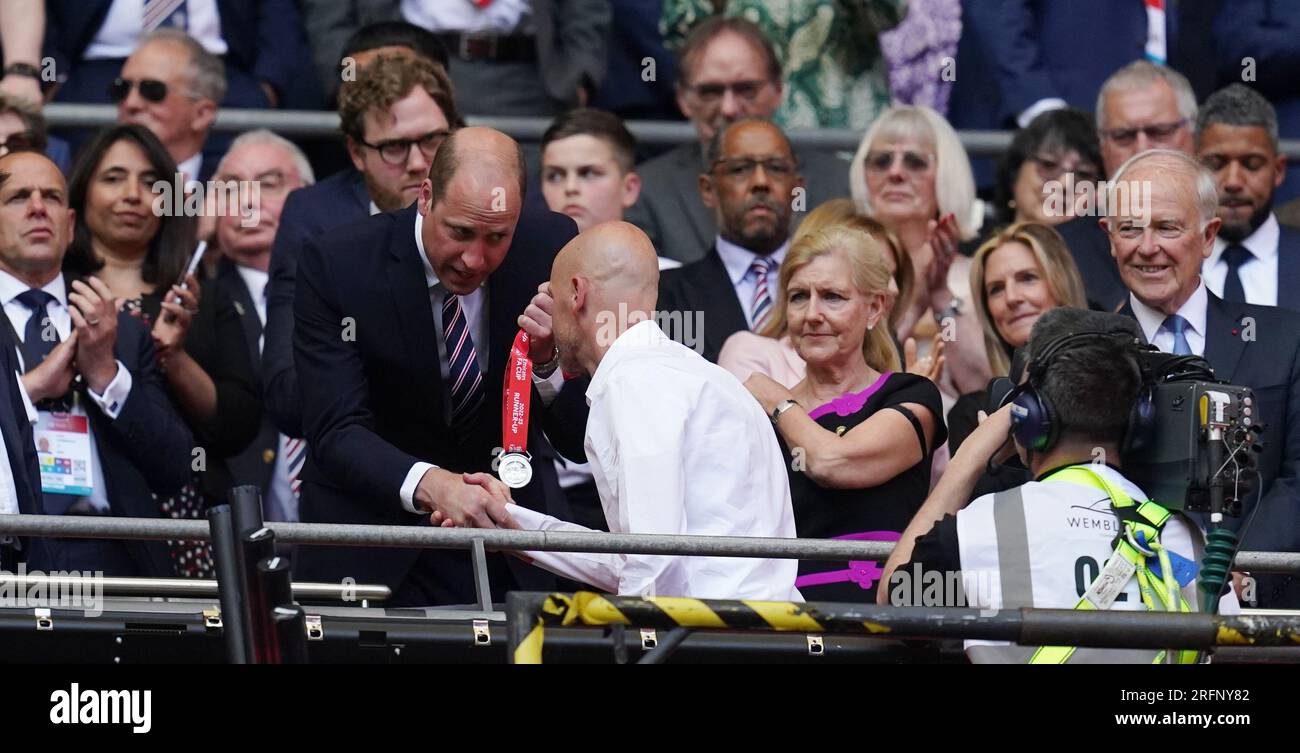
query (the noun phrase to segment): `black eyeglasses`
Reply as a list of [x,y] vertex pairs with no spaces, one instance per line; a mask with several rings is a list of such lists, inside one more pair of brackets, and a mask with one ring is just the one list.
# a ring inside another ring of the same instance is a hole
[[795,172],[796,166],[793,162],[782,158],[755,159],[751,158],[735,158],[733,159],[718,159],[712,166],[712,171],[734,180],[744,180],[752,176],[757,167],[761,165],[766,173],[770,176],[780,179],[786,178]]
[[6,140],[0,142],[0,155],[16,152],[34,149],[36,145],[34,135],[29,132],[12,133]]
[[900,160],[903,167],[907,172],[916,173],[922,173],[930,169],[933,159],[933,155],[909,150],[896,151],[873,150],[868,153],[864,161],[867,172],[883,174],[889,171],[894,163],[896,158]]
[[161,102],[167,97],[168,87],[166,83],[155,79],[144,79],[136,80],[117,77],[108,85],[108,95],[115,104],[122,102],[129,96],[131,91],[138,83],[140,94],[145,100],[155,103]]
[[407,161],[412,146],[417,146],[426,158],[431,160],[441,144],[451,133],[447,130],[435,130],[415,139],[395,139],[372,144],[362,140],[358,140],[363,146],[377,150],[385,163],[392,165],[402,165]]
[[729,84],[717,83],[704,83],[688,87],[688,91],[703,103],[712,104],[722,100],[727,91],[731,91],[737,98],[748,101],[753,101],[764,89],[769,82],[763,80],[746,80]]
[[1130,128],[1100,129],[1101,135],[1120,146],[1128,146],[1134,143],[1139,133],[1145,134],[1150,141],[1160,144],[1168,143],[1179,130],[1188,123],[1188,118],[1182,118],[1177,121]]

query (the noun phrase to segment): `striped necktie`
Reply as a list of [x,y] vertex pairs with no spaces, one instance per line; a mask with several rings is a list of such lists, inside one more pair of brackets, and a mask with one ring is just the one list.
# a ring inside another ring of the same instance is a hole
[[456,426],[473,417],[484,399],[481,372],[478,365],[474,344],[465,315],[459,302],[459,296],[446,292],[443,305],[444,342],[446,347],[451,385],[451,425]]
[[171,27],[183,30],[187,28],[186,0],[145,0],[143,8],[143,19],[142,28],[145,33],[151,32],[161,27]]
[[776,268],[776,262],[769,257],[761,256],[755,259],[751,266],[749,272],[756,278],[756,283],[750,306],[751,331],[760,331],[767,322],[772,312],[773,304],[769,286],[769,277]]
[[285,468],[293,496],[295,501],[300,498],[301,481],[300,474],[305,461],[307,445],[304,440],[281,434],[282,451],[285,459]]

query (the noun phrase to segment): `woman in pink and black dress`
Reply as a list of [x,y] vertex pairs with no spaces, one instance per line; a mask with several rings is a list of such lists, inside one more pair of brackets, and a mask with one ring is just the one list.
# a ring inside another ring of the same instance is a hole
[[[752,376],[744,383],[773,419],[787,459],[798,536],[895,542],[928,494],[932,454],[946,439],[939,388],[926,378],[901,372],[897,351],[885,323],[890,277],[878,242],[861,230],[833,227],[806,235],[793,245],[781,269],[779,307],[784,307],[793,346],[806,364],[806,376],[789,390],[761,373]],[[803,561],[797,586],[808,601],[874,601],[880,569],[877,562]]]

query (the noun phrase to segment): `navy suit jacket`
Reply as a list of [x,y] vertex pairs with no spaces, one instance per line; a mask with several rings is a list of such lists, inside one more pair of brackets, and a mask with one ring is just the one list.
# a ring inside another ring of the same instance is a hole
[[325,231],[365,219],[369,214],[370,199],[362,174],[351,167],[313,185],[298,189],[289,195],[284,205],[272,251],[267,291],[267,319],[260,362],[265,410],[278,428],[288,436],[303,437],[302,409],[292,351],[292,339],[294,324],[293,307],[298,258],[305,243]]
[[[282,98],[295,87],[295,78],[309,54],[298,8],[294,0],[217,0],[222,35],[228,46],[227,61],[257,78],[272,84]],[[55,57],[56,71],[72,70],[101,27],[113,0],[46,0],[46,53]]]
[[1300,312],[1300,296],[1294,295],[1295,291],[1300,291],[1300,229],[1280,224],[1280,234],[1278,248],[1278,305],[1289,310]]
[[1114,311],[1128,300],[1128,292],[1120,276],[1117,264],[1111,253],[1111,247],[1108,235],[1100,226],[1097,217],[1084,216],[1069,220],[1054,227],[1065,241],[1078,268],[1084,284],[1087,298],[1101,310]]
[[[511,343],[518,329],[516,321],[550,271],[556,249],[513,247],[487,284],[487,343],[475,343],[480,350],[487,348],[488,367],[483,374],[486,399],[475,422],[456,434],[448,429],[443,403],[444,377],[439,363],[438,340],[423,264],[414,236],[415,207],[374,216],[307,241],[299,260],[293,343],[302,392],[303,424],[309,448],[300,507],[302,521],[410,525],[428,525],[428,516],[410,514],[401,507],[400,488],[413,464],[423,460],[453,471],[491,471],[493,449],[501,444],[501,396]],[[559,399],[546,409],[534,389],[528,448],[534,457],[532,483],[512,493],[518,503],[563,518],[568,516],[553,467],[554,454],[541,430],[559,446],[581,447],[586,421],[586,401]],[[386,584],[396,590],[417,563],[418,549],[337,549],[305,547],[296,566],[299,578],[337,582],[342,576]],[[436,572],[463,603],[473,601],[473,585],[463,552],[439,552]],[[519,586],[548,588],[554,578],[511,558],[509,565]],[[561,215],[548,214],[549,232],[574,232],[572,221]],[[351,320],[355,337],[341,337],[344,316]]]
[[[38,460],[31,426],[19,388],[16,372],[18,362],[13,347],[0,347],[0,433],[3,437],[7,461],[13,477],[17,496],[18,511],[22,514],[44,514]],[[21,547],[27,559],[38,562],[43,560],[43,538],[21,538]]]
[[[253,442],[242,451],[227,458],[226,462],[234,485],[255,485],[265,493],[272,479],[279,442],[279,433],[270,418],[263,412],[261,419],[261,426]],[[217,277],[213,284],[219,290],[232,298],[242,326],[250,360],[260,392],[260,360],[259,343],[263,333],[263,327],[251,294],[232,260],[224,257],[219,264]]]
[[[710,247],[704,258],[676,269],[666,270],[661,276],[657,310],[671,314],[680,312],[680,320],[674,315],[668,317],[666,331],[671,337],[690,346],[696,343],[686,343],[688,334],[697,339],[703,335],[703,348],[700,352],[708,360],[715,363],[726,339],[736,332],[750,328],[728,273],[716,248]],[[703,327],[685,324],[687,317],[702,317]]]
[[[1263,488],[1246,501],[1241,520],[1228,520],[1234,528],[1256,511],[1241,547],[1248,550],[1300,552],[1300,314],[1280,308],[1222,301],[1210,292],[1207,310],[1205,357],[1217,376],[1233,384],[1252,388],[1256,404],[1255,415],[1264,422],[1263,451],[1257,462]],[[1259,575],[1261,606],[1300,608],[1300,577]],[[1126,302],[1120,313],[1132,316],[1131,306]]]
[[[163,517],[151,494],[169,495],[178,491],[191,479],[192,450],[195,444],[191,431],[172,403],[157,366],[150,332],[140,320],[126,313],[119,313],[114,355],[131,374],[132,388],[116,419],[107,417],[95,402],[86,396],[82,398],[93,432],[106,486],[106,494],[113,516],[154,518]],[[174,571],[166,541],[126,541],[125,545],[141,577],[174,577]],[[9,354],[17,351],[11,327],[2,326],[0,332]],[[28,555],[29,567],[49,567]],[[38,472],[34,477],[33,487],[39,490],[40,482]],[[32,442],[29,429],[26,444]]]
[[[1043,98],[1058,97],[1075,107],[1092,113],[1103,81],[1127,63],[1144,58],[1148,24],[1144,4],[1130,0],[965,0],[962,4],[962,30],[957,59],[959,71],[949,104],[949,119],[956,128],[1013,128],[1016,115]],[[1211,22],[1223,0],[1179,0],[1173,47],[1169,52],[1169,64],[1189,77],[1200,100],[1216,87],[1213,57],[1204,53],[1214,45],[1210,36]]]

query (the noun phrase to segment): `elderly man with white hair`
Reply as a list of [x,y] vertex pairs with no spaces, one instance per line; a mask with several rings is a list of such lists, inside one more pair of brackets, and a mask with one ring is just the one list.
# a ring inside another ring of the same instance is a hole
[[[1141,152],[1122,163],[1111,181],[1128,189],[1115,191],[1102,224],[1110,239],[1111,251],[1129,296],[1120,312],[1135,317],[1147,341],[1165,353],[1204,356],[1219,378],[1254,389],[1256,414],[1264,421],[1263,452],[1259,458],[1260,488],[1247,502],[1241,521],[1228,520],[1231,526],[1254,517],[1241,548],[1251,550],[1300,551],[1300,402],[1300,314],[1273,307],[1226,301],[1208,292],[1201,274],[1203,260],[1210,256],[1222,221],[1216,215],[1218,203],[1215,180],[1208,170],[1182,151],[1160,149]],[[1260,575],[1255,578],[1254,596],[1262,607],[1300,608],[1300,577]]]
[[[226,288],[240,313],[252,363],[259,365],[266,314],[266,291],[271,252],[285,200],[292,190],[314,183],[314,173],[305,155],[295,144],[265,129],[243,133],[234,141],[216,170],[214,184],[234,183],[256,188],[232,193],[252,201],[250,206],[229,207],[225,214],[216,218],[213,242],[222,255],[215,284]],[[302,440],[281,435],[265,414],[257,439],[243,452],[227,460],[235,485],[257,485],[263,492],[264,516],[270,520],[297,521],[297,476],[307,452]]]

